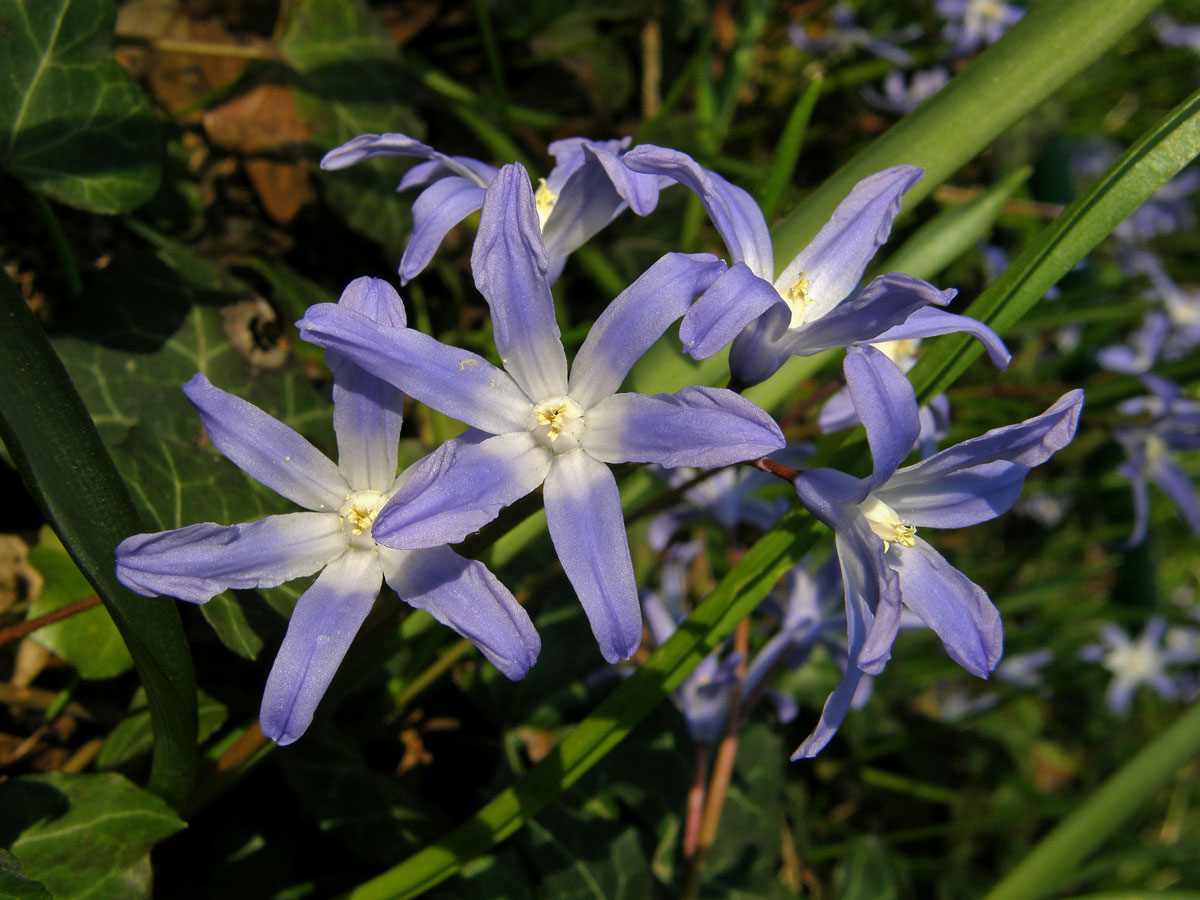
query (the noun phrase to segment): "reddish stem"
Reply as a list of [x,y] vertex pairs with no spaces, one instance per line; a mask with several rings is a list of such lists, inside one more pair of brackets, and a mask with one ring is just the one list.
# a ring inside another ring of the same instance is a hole
[[34,619],[0,630],[0,645],[19,639],[45,626],[72,616],[100,604],[100,599],[96,594],[67,605]]

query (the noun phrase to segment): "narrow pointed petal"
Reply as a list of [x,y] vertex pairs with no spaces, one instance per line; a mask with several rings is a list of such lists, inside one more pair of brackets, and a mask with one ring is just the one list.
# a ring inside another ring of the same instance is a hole
[[334,304],[317,304],[308,309],[304,318],[297,323],[302,339],[336,352],[373,375],[386,381],[420,402],[460,421],[493,434],[525,429],[532,403],[512,377],[475,353],[444,344],[414,329],[382,326],[359,314]]
[[769,415],[750,401],[731,391],[716,388],[689,387],[672,394],[647,395],[630,393],[612,395],[588,412],[584,448],[594,457],[605,462],[653,462],[667,467],[688,466],[711,468],[755,458],[782,448],[785,442],[779,427]]
[[583,607],[604,658],[611,663],[626,659],[637,650],[642,638],[641,614],[617,485],[609,469],[581,449],[556,456],[545,481],[544,494],[548,528],[560,561]]
[[618,390],[630,369],[671,324],[686,313],[693,298],[711,285],[725,270],[725,264],[710,254],[667,253],[653,264],[608,306],[591,328],[573,363],[568,392],[585,409]]
[[936,483],[948,474],[999,460],[1003,460],[1029,468],[1040,465],[1069,443],[1074,436],[1084,399],[1082,390],[1074,390],[1067,393],[1041,414],[1017,424],[994,429],[980,436],[950,447],[896,473],[886,486],[886,491],[898,499],[902,494],[911,497],[936,487]]
[[381,566],[375,555],[367,550],[351,549],[329,564],[309,589],[300,597],[292,614],[286,634],[268,677],[260,711],[260,722],[264,734],[280,745],[291,744],[303,734],[311,722],[316,709],[354,638],[378,595],[382,578]]
[[349,486],[336,465],[298,433],[248,402],[216,387],[202,374],[198,374],[183,385],[183,391],[200,415],[209,439],[224,456],[253,478],[281,495],[310,510],[337,512],[349,491]]
[[875,279],[859,293],[817,318],[811,312],[807,322],[787,332],[779,341],[793,355],[811,355],[824,350],[862,343],[878,343],[918,311],[930,304],[946,304],[957,294],[952,288],[944,291],[924,281],[902,273],[890,273]]
[[873,473],[868,485],[868,491],[876,489],[890,478],[915,445],[920,429],[917,404],[912,386],[897,366],[874,346],[848,347],[843,366],[849,390],[857,416],[864,425],[874,464]]
[[1008,511],[1018,499],[1029,468],[1003,460],[995,460],[978,466],[946,472],[938,478],[923,483],[920,490],[885,485],[874,493],[877,498],[895,510],[904,521],[917,527],[960,528],[990,520]]
[[807,293],[817,306],[816,313],[823,315],[849,295],[857,287],[868,264],[888,236],[894,219],[900,210],[903,196],[925,173],[920,167],[905,165],[890,168],[867,177],[857,184],[813,240],[787,267],[775,283],[783,292],[802,277],[808,281]]
[[830,433],[850,428],[861,424],[855,411],[853,401],[847,389],[841,389],[827,400],[818,413],[817,426],[822,433]]
[[502,508],[534,490],[542,483],[550,466],[551,453],[535,441],[529,432],[522,431],[493,437],[479,444],[463,444],[450,440],[415,465],[415,471],[379,513],[373,527],[373,538],[380,543],[397,549],[420,549],[458,542],[494,519]]
[[612,187],[637,215],[645,216],[652,212],[657,204],[660,182],[659,177],[636,172],[625,166],[622,157],[632,139],[627,137],[616,140],[594,141],[583,138],[570,138],[554,141],[548,147],[548,152],[556,158],[556,164],[547,177],[546,182],[548,188],[560,197],[566,192],[566,185],[578,169],[587,164],[597,164],[603,168]]
[[1126,463],[1118,467],[1118,472],[1129,479],[1134,520],[1133,529],[1129,537],[1116,546],[1122,550],[1138,546],[1144,541],[1148,530],[1150,509],[1149,504],[1148,485],[1139,465]]
[[548,260],[528,175],[517,163],[504,166],[488,188],[471,259],[475,283],[489,304],[497,349],[506,368],[534,402],[566,393],[567,365],[555,316],[547,274]]
[[771,279],[774,273],[773,252],[769,232],[761,210],[749,194],[720,176],[703,168],[689,156],[681,152],[649,144],[643,144],[632,149],[623,156],[624,163],[635,171],[666,176],[678,181],[690,190],[701,200],[714,226],[724,241],[734,263],[744,261],[753,273],[765,279]]
[[447,547],[402,551],[380,547],[379,554],[387,582],[407,604],[424,610],[474,644],[488,660],[509,679],[521,679],[538,658],[540,639],[527,613],[514,597],[482,563],[462,557]]
[[135,535],[123,540],[117,549],[116,577],[129,589],[146,596],[166,595],[201,604],[227,589],[270,588],[313,573],[345,551],[347,543],[336,514],[307,512],[272,516],[253,522],[228,526],[205,522],[159,533]]
[[771,283],[752,272],[745,262],[738,262],[719,278],[697,300],[687,312],[680,329],[680,338],[685,351],[695,359],[707,359],[732,342],[742,331],[744,327],[777,304],[785,306]]
[[412,207],[412,234],[403,254],[399,269],[402,285],[417,276],[428,264],[448,232],[471,213],[481,208],[487,191],[470,180],[455,175],[440,180],[429,186],[417,197]]
[[400,133],[368,134],[359,135],[325,154],[320,163],[322,169],[331,170],[346,168],[371,157],[396,155],[416,157],[436,161],[449,172],[479,183],[482,188],[488,183],[480,177],[477,167],[465,165],[459,158],[445,155],[418,141]]
[[[462,173],[462,166],[475,175],[468,179],[479,186],[486,188],[498,171],[495,167],[472,158],[461,156],[446,156],[451,162],[446,164],[439,157],[414,165],[404,173],[396,190],[401,193],[407,190],[425,187],[444,177],[465,177]],[[455,163],[458,167],[451,168]],[[441,157],[446,155],[436,154]]]
[[895,340],[916,339],[952,333],[967,333],[977,338],[984,346],[993,364],[999,369],[1005,370],[1011,358],[1011,354],[997,333],[987,325],[970,317],[950,313],[944,310],[931,307],[923,307],[915,311],[902,323],[878,336],[874,341],[879,342]]
[[732,376],[745,385],[753,385],[763,382],[772,375],[795,353],[802,356],[802,350],[794,351],[790,342],[792,335],[788,330],[791,314],[786,304],[778,303],[769,307],[760,317],[753,321],[735,338],[730,347],[729,363]]
[[933,547],[918,537],[913,548],[897,548],[887,556],[898,572],[903,600],[941,639],[949,655],[965,669],[984,679],[1000,660],[1003,646],[1003,630],[999,613],[983,590],[945,560]]
[[1179,464],[1168,456],[1162,456],[1147,467],[1147,475],[1173,502],[1190,531],[1194,534],[1200,533],[1200,504],[1198,504],[1196,491],[1191,479]]
[[[339,449],[338,466],[354,490],[387,491],[396,477],[398,444],[402,422],[403,394],[391,385],[368,373],[334,351],[327,353],[327,362],[333,374],[333,424]],[[383,325],[402,328],[405,324],[405,314],[399,294],[386,282],[380,279],[361,277],[351,282],[343,292],[338,304]]]

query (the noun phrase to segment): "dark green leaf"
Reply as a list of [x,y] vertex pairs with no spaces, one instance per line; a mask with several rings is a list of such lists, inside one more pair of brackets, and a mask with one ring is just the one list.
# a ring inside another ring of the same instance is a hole
[[81,774],[52,773],[40,776],[28,776],[0,785],[0,808],[6,810],[0,840],[8,845],[30,876],[44,883],[56,900],[137,900],[150,897],[152,881],[148,852],[156,843],[186,826],[162,800],[140,789],[117,773]]
[[899,895],[895,872],[884,846],[877,839],[865,838],[853,842],[846,856],[835,872],[834,885],[834,896],[839,900],[895,900]]
[[[131,706],[131,714],[121,721],[109,732],[96,759],[96,768],[103,770],[119,768],[151,751],[153,744],[153,736],[149,712],[145,707],[145,694],[139,690]],[[220,728],[227,718],[227,706],[201,690],[198,694],[198,741],[203,742]]]
[[111,56],[110,42],[116,10],[112,0],[0,0],[0,35],[3,39],[0,75],[0,162],[28,185],[70,205],[101,213],[114,213],[134,208],[152,196],[159,182],[164,147],[159,125],[148,99],[125,70]]
[[530,860],[537,871],[538,897],[544,900],[640,900],[651,895],[651,879],[649,865],[639,846],[636,829],[629,827],[621,830],[613,823],[593,819],[566,807],[555,806],[531,822],[528,840]]
[[16,858],[8,851],[0,849],[0,896],[7,900],[53,900],[49,892],[42,884],[27,877]]
[[[113,677],[129,669],[134,664],[112,619],[102,606],[97,606],[41,628],[33,634],[34,640],[75,666],[81,677],[88,679],[100,679]],[[41,590],[27,611],[27,619],[35,618],[94,594],[93,588],[77,567],[53,531],[45,525],[39,535],[38,544],[29,551],[29,562],[43,577]]]

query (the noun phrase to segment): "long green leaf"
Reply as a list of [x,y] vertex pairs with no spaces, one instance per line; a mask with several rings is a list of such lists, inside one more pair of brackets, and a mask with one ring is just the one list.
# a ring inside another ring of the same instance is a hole
[[197,724],[196,693],[192,663],[177,610],[171,601],[137,596],[122,586],[115,577],[114,550],[122,539],[143,530],[129,495],[70,379],[34,317],[8,278],[0,278],[0,421],[0,436],[42,509],[79,568],[93,585],[120,631],[146,689],[154,732],[154,753],[149,788],[179,808],[186,799],[194,777]]
[[999,41],[979,56],[964,72],[826,180],[774,230],[775,258],[780,269],[808,243],[854,185],[868,175],[896,164],[922,165],[927,174],[905,197],[910,208],[1013,124],[1058,90],[1065,82],[1088,67],[1159,4],[1158,0],[1050,0],[1037,4]]
[[[1095,183],[1032,241],[1027,248],[993,284],[966,310],[966,314],[985,322],[1001,333],[1011,326],[1120,223],[1200,153],[1200,91],[1195,92],[1127,150]],[[964,335],[943,339],[914,369],[910,376],[920,399],[925,400],[948,387],[982,351],[982,347]]]

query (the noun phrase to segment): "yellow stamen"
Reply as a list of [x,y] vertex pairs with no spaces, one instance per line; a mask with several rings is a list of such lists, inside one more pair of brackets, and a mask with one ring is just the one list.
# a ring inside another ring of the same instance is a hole
[[557,201],[557,195],[550,190],[546,184],[546,180],[542,177],[539,181],[539,187],[535,194],[535,205],[539,220],[539,225],[543,228]]

